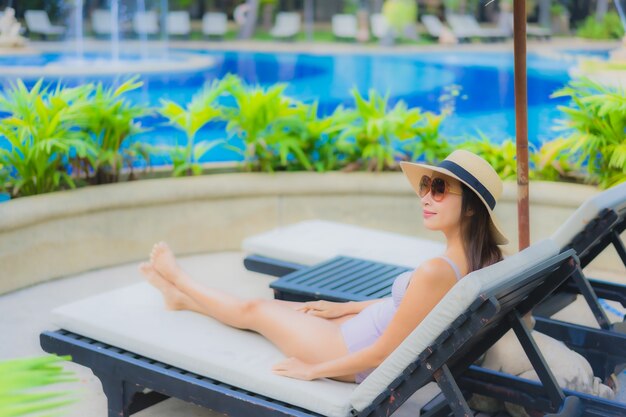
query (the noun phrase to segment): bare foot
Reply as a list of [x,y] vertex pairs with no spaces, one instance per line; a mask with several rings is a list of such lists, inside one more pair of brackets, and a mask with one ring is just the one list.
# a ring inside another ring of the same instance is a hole
[[162,278],[170,282],[171,284],[176,285],[183,273],[182,271],[176,262],[175,256],[169,247],[165,242],[159,242],[154,245],[150,255],[151,264],[156,271],[160,274]]
[[182,310],[189,309],[191,301],[188,296],[183,293],[172,284],[163,278],[153,267],[150,263],[140,263],[139,270],[148,281],[152,285],[162,293],[167,310]]

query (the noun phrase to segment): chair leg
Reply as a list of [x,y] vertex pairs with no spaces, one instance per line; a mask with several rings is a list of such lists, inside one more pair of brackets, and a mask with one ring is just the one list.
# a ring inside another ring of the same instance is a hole
[[125,381],[107,374],[101,373],[94,371],[94,373],[100,380],[102,384],[104,392],[107,398],[108,413],[108,417],[129,417],[131,414],[130,410],[133,397],[142,390],[138,386],[134,386]]
[[444,364],[440,369],[436,370],[433,374],[436,381],[447,400],[449,406],[456,417],[465,417],[474,416],[449,369],[447,365]]
[[555,410],[559,409],[565,399],[565,395],[556,380],[548,365],[531,335],[522,318],[515,309],[509,316],[512,327],[519,341],[545,389]]
[[612,234],[611,240],[615,247],[615,248],[619,255],[624,265],[626,266],[626,249],[623,242],[622,241],[618,232],[614,230]]

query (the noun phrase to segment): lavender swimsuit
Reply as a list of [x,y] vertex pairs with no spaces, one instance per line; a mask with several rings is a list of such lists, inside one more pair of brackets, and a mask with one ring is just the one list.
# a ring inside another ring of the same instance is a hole
[[[389,324],[402,300],[406,292],[413,271],[407,271],[397,276],[393,283],[390,297],[385,298],[379,302],[368,306],[357,315],[341,324],[341,331],[345,342],[349,352],[353,353],[371,345],[380,337]],[[461,277],[460,270],[450,258],[443,256],[439,257],[448,262],[453,269],[458,281]],[[356,374],[356,382],[360,383],[374,370],[372,369]]]

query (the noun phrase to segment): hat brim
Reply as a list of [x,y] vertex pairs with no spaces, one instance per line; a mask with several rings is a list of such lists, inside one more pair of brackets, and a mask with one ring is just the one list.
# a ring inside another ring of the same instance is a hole
[[470,189],[479,197],[490,215],[490,227],[497,244],[502,245],[508,244],[509,240],[503,232],[500,223],[495,214],[481,195],[472,186],[452,172],[444,168],[425,164],[411,162],[401,161],[400,166],[403,172],[409,181],[412,187],[418,196],[419,198],[419,188],[421,179],[423,175],[432,176],[433,172],[440,173],[455,179],[466,185]]

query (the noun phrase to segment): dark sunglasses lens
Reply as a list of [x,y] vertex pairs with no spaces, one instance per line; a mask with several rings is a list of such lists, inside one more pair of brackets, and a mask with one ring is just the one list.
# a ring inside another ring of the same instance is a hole
[[423,175],[420,181],[419,191],[419,195],[420,197],[424,197],[430,191],[430,187],[431,183],[430,177]]
[[441,178],[436,178],[432,180],[431,189],[431,194],[432,196],[435,201],[440,201],[444,196],[446,188],[446,184],[444,180]]

